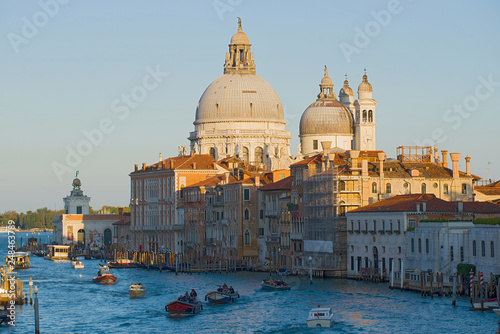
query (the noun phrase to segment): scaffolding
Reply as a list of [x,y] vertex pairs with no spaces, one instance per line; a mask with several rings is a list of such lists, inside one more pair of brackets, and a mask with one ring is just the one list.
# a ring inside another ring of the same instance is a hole
[[397,149],[397,159],[401,162],[432,162],[432,146],[398,146]]
[[316,168],[308,169],[304,178],[303,187],[303,195],[304,219],[305,225],[304,232],[304,247],[305,255],[313,258],[315,271],[321,276],[344,276],[346,272],[346,225],[345,218],[337,216],[339,207],[338,198],[339,192],[338,188],[339,182],[338,167],[324,168],[321,164]]

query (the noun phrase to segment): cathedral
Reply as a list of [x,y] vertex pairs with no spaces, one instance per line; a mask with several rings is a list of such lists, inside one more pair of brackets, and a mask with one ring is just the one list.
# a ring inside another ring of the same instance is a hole
[[316,101],[305,110],[300,121],[299,132],[300,142],[296,156],[292,156],[290,148],[291,133],[285,129],[286,122],[281,101],[271,85],[256,74],[256,67],[248,36],[243,32],[240,19],[238,19],[238,29],[229,42],[229,52],[225,55],[224,74],[209,85],[198,102],[194,124],[195,128],[189,137],[191,151],[197,154],[208,154],[216,161],[233,155],[248,163],[270,170],[285,169],[297,159],[311,156],[323,151],[322,142],[329,142],[329,146],[335,151],[358,150],[375,150],[375,113],[376,101],[372,98],[373,90],[365,72],[362,81],[358,88],[358,99],[354,100],[354,94],[346,78],[339,94],[339,101],[333,90],[333,81],[328,75],[326,65]]

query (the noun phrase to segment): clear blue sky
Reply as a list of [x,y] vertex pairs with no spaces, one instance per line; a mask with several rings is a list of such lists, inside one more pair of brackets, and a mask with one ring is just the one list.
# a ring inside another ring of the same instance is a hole
[[[258,74],[273,86],[285,107],[287,128],[292,134],[292,154],[298,143],[298,122],[303,111],[315,100],[325,64],[338,92],[347,72],[352,88],[356,91],[365,67],[377,101],[377,148],[386,151],[389,157],[395,157],[396,146],[420,144],[434,135],[440,149],[462,153],[460,168],[465,169],[464,157],[468,154],[472,157],[472,172],[484,178],[499,179],[500,105],[500,3],[496,1],[344,1],[255,1],[243,0],[189,1],[72,1],[54,6],[55,0],[27,1],[3,1],[0,13],[0,108],[2,136],[0,151],[0,212],[8,210],[24,211],[41,207],[63,208],[62,197],[69,194],[75,170],[79,170],[84,193],[92,197],[91,204],[95,209],[104,204],[126,206],[129,202],[129,175],[135,164],[156,162],[160,151],[165,158],[177,154],[177,145],[188,143],[187,138],[193,126],[196,105],[205,88],[222,73],[225,54],[230,38],[237,28],[237,16],[242,16],[243,28],[252,44]],[[58,177],[54,171],[54,164],[66,165],[67,146],[75,150],[86,138],[82,132],[99,128],[101,121],[108,132],[92,146],[87,156]],[[168,73],[156,87],[149,81],[147,94],[125,117],[121,94],[139,93],[149,69]]]

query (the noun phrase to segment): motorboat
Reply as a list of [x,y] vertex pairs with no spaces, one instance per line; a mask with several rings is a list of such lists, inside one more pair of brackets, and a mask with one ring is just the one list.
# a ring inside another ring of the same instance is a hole
[[277,291],[290,290],[291,288],[289,285],[282,280],[272,280],[268,279],[262,281],[261,285],[263,290]]
[[44,255],[44,259],[56,261],[59,260],[69,260],[69,254],[68,256],[70,246],[60,245],[50,245],[49,244],[47,253]]
[[30,267],[29,253],[25,252],[15,252],[15,253],[11,255],[7,255],[6,260],[6,265],[8,265],[10,269],[14,270],[15,269],[26,269]]
[[140,283],[135,283],[137,284],[131,284],[131,286],[129,288],[129,292],[130,296],[135,298],[138,297],[142,297],[145,295],[146,291],[146,287]]
[[118,269],[123,268],[136,268],[141,267],[144,265],[135,262],[132,260],[123,258],[119,258],[121,259],[118,259],[114,262],[108,262],[107,264],[103,264],[99,263],[99,265],[103,266],[107,266],[110,268]]
[[71,265],[72,265],[74,269],[84,269],[84,264],[80,261],[77,259],[73,259],[75,260],[71,261]]
[[216,291],[213,291],[206,294],[205,299],[207,301],[211,304],[227,304],[235,301],[240,297],[238,293],[239,292],[234,291],[234,289],[226,289],[220,288]]
[[490,298],[492,299],[487,299],[483,301],[483,305],[481,307],[481,303],[482,302],[478,301],[472,303],[473,309],[474,310],[483,310],[481,309],[487,310],[492,309],[499,308],[499,302],[497,298]]
[[280,276],[289,276],[291,273],[286,269],[279,269],[278,274]]
[[332,326],[333,320],[333,312],[332,308],[322,308],[318,306],[319,307],[311,309],[308,317],[306,321],[307,323],[307,327],[325,327],[329,328]]
[[114,275],[110,274],[109,269],[109,267],[105,266],[104,266],[99,269],[98,276],[93,278],[93,282],[95,283],[111,285],[116,283],[117,279]]
[[166,312],[173,316],[180,315],[193,315],[199,313],[203,308],[202,303],[195,299],[188,299],[184,301],[180,297],[179,299],[168,303],[165,307]]

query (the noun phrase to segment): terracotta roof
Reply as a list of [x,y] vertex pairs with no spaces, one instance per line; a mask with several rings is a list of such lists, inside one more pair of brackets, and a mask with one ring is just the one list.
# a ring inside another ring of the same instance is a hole
[[291,165],[291,166],[295,166],[311,164],[320,164],[322,159],[322,153],[315,155],[304,159]]
[[148,166],[143,171],[141,167],[136,171],[134,171],[130,174],[148,172],[162,170],[216,170],[215,162],[209,155],[205,154],[195,154],[191,155],[172,157]]
[[292,177],[290,176],[283,179],[273,183],[271,183],[259,188],[259,190],[264,191],[283,190],[290,190],[291,188],[292,181]]
[[500,196],[500,187],[494,187],[487,185],[489,186],[475,186],[474,189],[477,192],[479,192],[485,195],[492,196],[496,196],[496,195]]
[[[225,177],[226,178],[224,174],[220,174],[209,178],[191,185],[184,188],[183,189],[195,188],[200,187],[214,187],[219,184],[225,181]],[[232,181],[236,179],[234,177],[230,175],[229,178],[230,183]]]
[[[400,195],[385,199],[351,211],[348,213],[365,212],[416,212],[416,204],[424,202],[426,203],[426,212],[457,212],[457,202],[449,202],[438,198],[432,194],[412,194],[408,195]],[[500,213],[500,206],[487,202],[463,202],[463,211],[466,212],[489,213]]]

